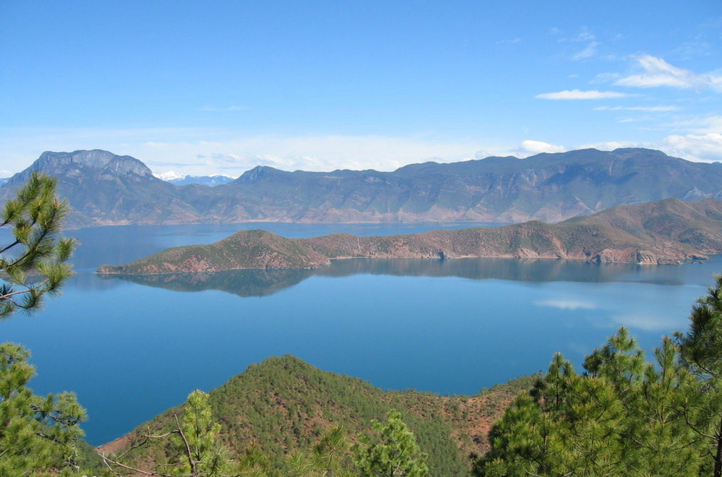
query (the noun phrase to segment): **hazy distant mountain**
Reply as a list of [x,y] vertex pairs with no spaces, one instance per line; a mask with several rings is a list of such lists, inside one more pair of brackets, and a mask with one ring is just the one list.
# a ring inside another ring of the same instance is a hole
[[199,219],[192,206],[180,198],[176,187],[154,177],[149,168],[140,161],[129,156],[118,156],[103,150],[93,150],[68,153],[45,152],[27,169],[13,176],[4,187],[0,188],[0,200],[6,200],[13,195],[16,188],[24,183],[35,169],[58,178],[58,193],[70,203],[72,210],[67,222],[68,227],[80,227],[106,225],[170,223],[182,223]]
[[143,163],[129,156],[118,156],[106,151],[78,151],[71,153],[45,153],[27,170],[15,175],[0,191],[0,201],[26,179],[32,169],[38,169],[60,178],[60,195],[67,197],[74,210],[68,220],[69,227],[120,224],[231,223],[254,221],[342,222],[350,223],[455,221],[460,222],[518,222],[534,219],[554,222],[581,215],[588,215],[614,206],[655,201],[673,197],[685,200],[722,197],[722,163],[696,163],[670,157],[659,151],[644,149],[619,149],[609,152],[587,149],[555,154],[540,154],[524,159],[500,157],[446,164],[431,162],[406,166],[392,172],[338,170],[331,172],[287,172],[268,167],[256,167],[232,182],[211,188],[194,184],[178,187],[156,178]]
[[1,187],[9,181],[9,178],[0,178],[0,187]]

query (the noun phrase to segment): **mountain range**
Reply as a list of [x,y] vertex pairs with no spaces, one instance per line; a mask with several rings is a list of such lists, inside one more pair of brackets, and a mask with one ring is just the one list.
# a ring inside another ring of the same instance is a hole
[[66,224],[68,228],[108,225],[260,222],[269,221],[372,223],[385,222],[481,222],[514,223],[534,219],[554,222],[581,215],[588,215],[610,207],[675,198],[688,201],[706,198],[722,198],[722,163],[693,163],[650,149],[627,148],[608,151],[589,149],[552,154],[540,154],[523,159],[512,157],[495,157],[456,163],[428,163],[408,165],[392,172],[339,170],[330,172],[283,171],[261,165],[246,172],[237,179],[213,188],[196,184],[177,186],[154,177],[150,169],[137,159],[100,150],[65,152],[45,152],[27,169],[13,176],[0,190],[0,201],[7,200],[35,169],[59,178],[59,195],[69,200],[72,210]]

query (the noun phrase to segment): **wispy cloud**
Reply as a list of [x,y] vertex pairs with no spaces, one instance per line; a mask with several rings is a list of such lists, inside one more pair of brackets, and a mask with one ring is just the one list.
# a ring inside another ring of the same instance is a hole
[[591,41],[583,49],[572,56],[572,59],[577,60],[577,61],[593,57],[597,54],[597,47],[601,44],[596,41]]
[[496,44],[502,45],[500,44],[518,44],[522,42],[522,39],[518,37],[510,39],[505,39],[497,41]]
[[670,125],[672,127],[678,130],[699,134],[714,133],[722,133],[722,115],[708,115],[710,116],[699,117],[695,117],[687,119],[681,119]]
[[642,55],[634,57],[637,64],[643,71],[639,73],[619,79],[614,84],[620,86],[646,88],[665,87],[700,90],[709,88],[718,91],[722,91],[722,76],[710,75],[698,75],[688,70],[671,65],[663,59],[649,55]]
[[609,72],[604,72],[606,73],[601,73],[596,75],[590,82],[590,84],[599,84],[610,83],[619,79],[621,74]]
[[556,100],[593,100],[615,98],[619,98],[628,96],[627,94],[613,91],[604,91],[590,90],[584,91],[576,89],[572,90],[566,90],[558,92],[540,94],[535,97],[539,99]]
[[678,111],[680,108],[673,106],[617,106],[613,107],[607,106],[594,107],[594,111],[631,111],[654,112],[667,112]]
[[[577,35],[570,36],[564,35],[562,31],[557,28],[553,28],[549,30],[550,35],[556,37],[558,43],[567,43],[567,50],[564,55],[569,57],[575,61],[585,60],[598,55],[598,47],[603,45],[592,32],[586,27],[582,27]],[[585,45],[579,50],[580,43]]]

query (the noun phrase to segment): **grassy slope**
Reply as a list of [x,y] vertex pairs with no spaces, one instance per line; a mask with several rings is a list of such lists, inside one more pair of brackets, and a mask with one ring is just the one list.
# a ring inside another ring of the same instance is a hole
[[[532,378],[521,379],[510,384],[497,386],[475,397],[442,397],[431,393],[383,391],[359,379],[322,371],[294,357],[274,357],[249,368],[210,393],[214,416],[222,425],[223,439],[236,456],[253,445],[259,446],[282,469],[284,465],[284,456],[298,449],[309,449],[323,433],[340,424],[352,441],[369,432],[371,419],[382,420],[389,409],[396,409],[402,412],[404,420],[414,432],[421,447],[430,454],[430,463],[433,475],[442,476],[464,475],[468,470],[468,455],[486,451],[486,434],[492,422],[499,418],[504,409],[518,392],[531,386]],[[159,430],[171,424],[173,415],[182,413],[182,407],[169,410],[139,429]],[[136,430],[130,437],[109,445],[103,450],[119,452],[141,431]],[[136,458],[146,461],[163,459],[161,449],[156,449]]]

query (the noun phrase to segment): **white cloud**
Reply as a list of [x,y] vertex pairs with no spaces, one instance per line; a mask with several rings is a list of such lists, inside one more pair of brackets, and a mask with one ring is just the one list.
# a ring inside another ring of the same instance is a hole
[[659,87],[663,86],[684,89],[691,89],[700,90],[710,88],[718,91],[722,91],[722,77],[713,75],[698,75],[688,70],[673,66],[660,58],[649,55],[641,55],[634,58],[643,71],[642,73],[625,77],[618,80],[613,84],[622,86],[646,88]]
[[683,157],[705,162],[722,161],[722,133],[716,132],[701,134],[671,135],[666,137],[664,148],[669,154]]
[[593,310],[599,308],[594,303],[586,301],[576,300],[544,300],[533,303],[538,306],[549,307],[565,310]]
[[607,142],[602,142],[586,144],[581,146],[580,149],[586,149],[591,148],[606,151],[610,151],[621,148],[642,147],[650,147],[650,145],[635,142],[623,141],[605,141]]
[[540,141],[530,140],[524,140],[516,151],[513,152],[520,157],[524,157],[535,154],[544,153],[552,153],[565,152],[567,149],[562,146],[552,144]]
[[153,174],[156,175],[154,176],[162,180],[168,181],[171,180],[182,179],[186,176],[173,171],[168,171],[166,172]]
[[627,96],[626,94],[612,91],[599,91],[593,90],[583,91],[576,89],[572,90],[566,90],[558,92],[540,94],[535,97],[539,99],[558,100],[592,100],[612,98],[619,98]]

